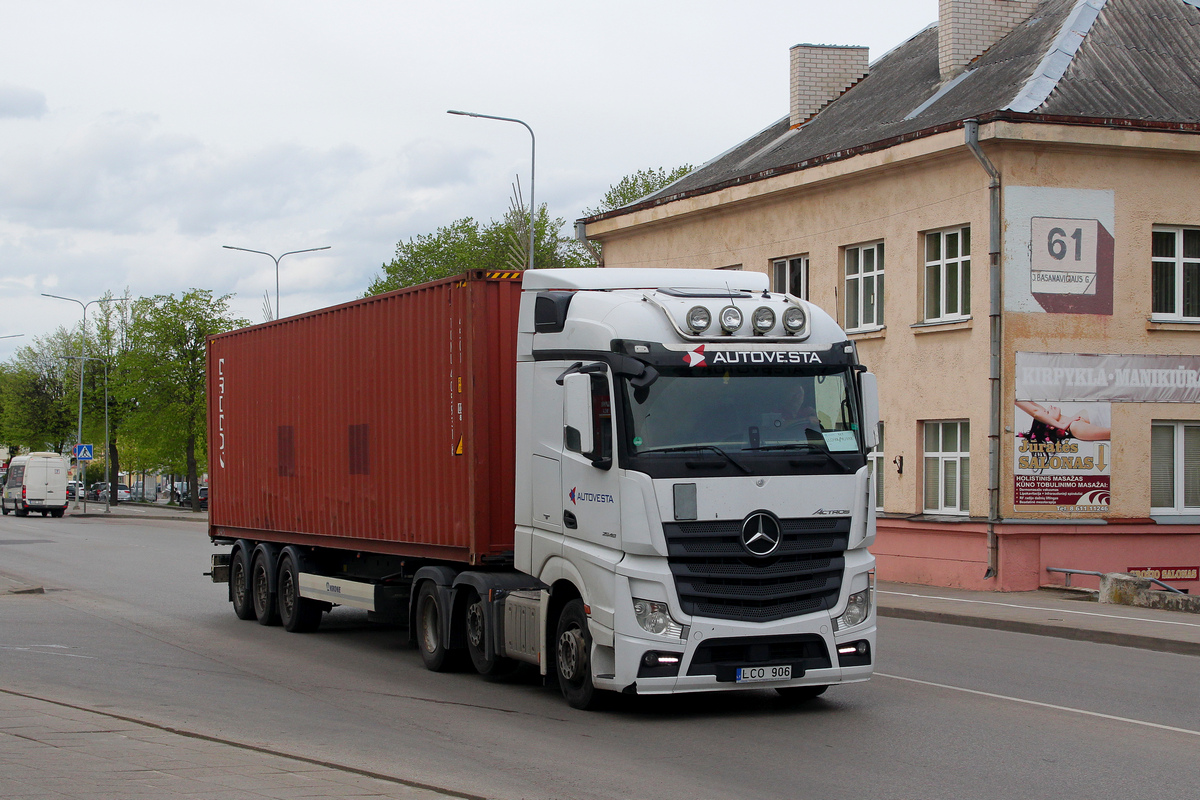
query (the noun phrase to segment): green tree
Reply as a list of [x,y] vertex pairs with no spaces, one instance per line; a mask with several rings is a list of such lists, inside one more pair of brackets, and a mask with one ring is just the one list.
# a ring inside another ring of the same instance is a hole
[[685,164],[668,171],[662,167],[639,170],[622,178],[610,187],[603,197],[600,206],[583,210],[583,216],[588,217],[595,216],[620,207],[633,203],[666,186],[691,172],[694,168],[689,164]]
[[[193,289],[178,296],[164,295],[139,299],[131,305],[128,333],[128,350],[118,358],[124,377],[118,387],[119,401],[130,404],[125,424],[141,448],[153,448],[159,456],[156,461],[166,467],[182,466],[191,487],[197,486],[202,462],[206,463],[206,337],[246,325],[249,321],[232,317],[228,305],[232,294],[214,298],[210,290]],[[192,491],[192,509],[199,510],[198,492]]]
[[113,483],[118,483],[122,465],[118,442],[121,438],[123,422],[131,406],[126,393],[119,388],[127,376],[122,357],[129,351],[131,316],[134,302],[127,289],[124,296],[115,298],[111,292],[106,292],[95,314],[95,337],[89,341],[85,378],[85,409],[89,418],[88,428],[94,432],[90,439],[98,443],[104,441],[106,411],[108,448],[106,455]]
[[[371,296],[476,269],[493,270],[519,270],[527,267],[528,213],[520,203],[519,194],[504,219],[483,224],[469,217],[457,220],[431,234],[418,235],[397,244],[395,258],[382,266],[383,273],[370,284],[364,296]],[[561,234],[566,222],[563,218],[552,219],[545,204],[540,206],[534,223],[536,233],[534,259],[535,268],[586,266],[586,258],[575,246],[575,241]]]
[[[610,187],[603,197],[600,206],[584,209],[583,217],[592,217],[631,204],[668,185],[691,172],[693,168],[691,164],[684,164],[669,171],[662,167],[639,170],[624,177]],[[604,266],[602,247],[598,242],[585,241],[577,243],[587,251],[588,255],[597,265]]]
[[48,336],[34,338],[32,344],[20,348],[6,367],[2,383],[3,427],[6,444],[23,445],[32,450],[50,450],[61,453],[75,437],[77,410],[74,401],[77,396],[71,389],[79,384],[69,378],[72,374],[77,375],[73,366],[68,366],[67,356],[78,355],[79,338],[65,328],[61,327]]

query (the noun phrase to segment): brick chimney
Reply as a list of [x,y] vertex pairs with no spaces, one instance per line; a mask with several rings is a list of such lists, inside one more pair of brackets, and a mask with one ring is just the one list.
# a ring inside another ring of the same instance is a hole
[[1040,0],[939,0],[938,44],[940,77],[944,81],[950,80],[962,72],[970,61],[987,50],[1028,18],[1040,4]]
[[790,48],[790,124],[794,127],[804,123],[868,73],[868,51],[867,47],[800,44]]

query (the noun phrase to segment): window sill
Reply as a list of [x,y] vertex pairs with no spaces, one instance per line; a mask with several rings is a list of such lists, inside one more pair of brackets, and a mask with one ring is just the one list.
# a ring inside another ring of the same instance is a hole
[[1164,331],[1195,332],[1200,331],[1200,319],[1192,321],[1176,320],[1158,320],[1148,317],[1146,325],[1147,331]]
[[971,329],[973,326],[973,318],[967,317],[968,318],[915,323],[910,326],[914,334],[923,334]]
[[1181,513],[1176,513],[1164,511],[1152,511],[1151,518],[1154,523],[1161,525],[1193,525],[1200,524],[1200,517],[1193,512]]
[[849,337],[853,340],[862,340],[869,339],[884,338],[886,331],[886,326],[881,326],[876,328],[861,329],[851,330],[846,332]]

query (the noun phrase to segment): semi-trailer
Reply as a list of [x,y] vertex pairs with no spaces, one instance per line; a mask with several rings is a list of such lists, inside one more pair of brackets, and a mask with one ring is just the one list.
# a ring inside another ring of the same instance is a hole
[[804,300],[769,290],[765,274],[710,270],[569,269],[498,273],[479,271],[213,336],[208,341],[210,538],[223,549],[212,556],[212,580],[226,583],[236,616],[301,632],[316,630],[324,613],[338,605],[364,609],[371,619],[405,625],[427,669],[440,671],[467,660],[483,676],[500,676],[527,662],[559,687],[571,706],[588,709],[606,691],[642,694],[769,688],[792,698],[813,698],[831,685],[868,680],[875,660],[874,568],[875,504],[868,454],[877,441],[878,405],[875,378],[858,360],[855,345],[828,314]]

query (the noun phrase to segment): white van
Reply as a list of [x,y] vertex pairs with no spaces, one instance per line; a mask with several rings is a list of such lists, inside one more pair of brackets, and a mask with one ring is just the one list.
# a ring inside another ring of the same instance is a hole
[[68,467],[66,460],[58,454],[46,452],[37,452],[11,458],[5,484],[0,495],[0,511],[6,515],[11,511],[18,516],[27,516],[30,511],[40,512],[44,516],[62,517],[67,506],[66,490]]

